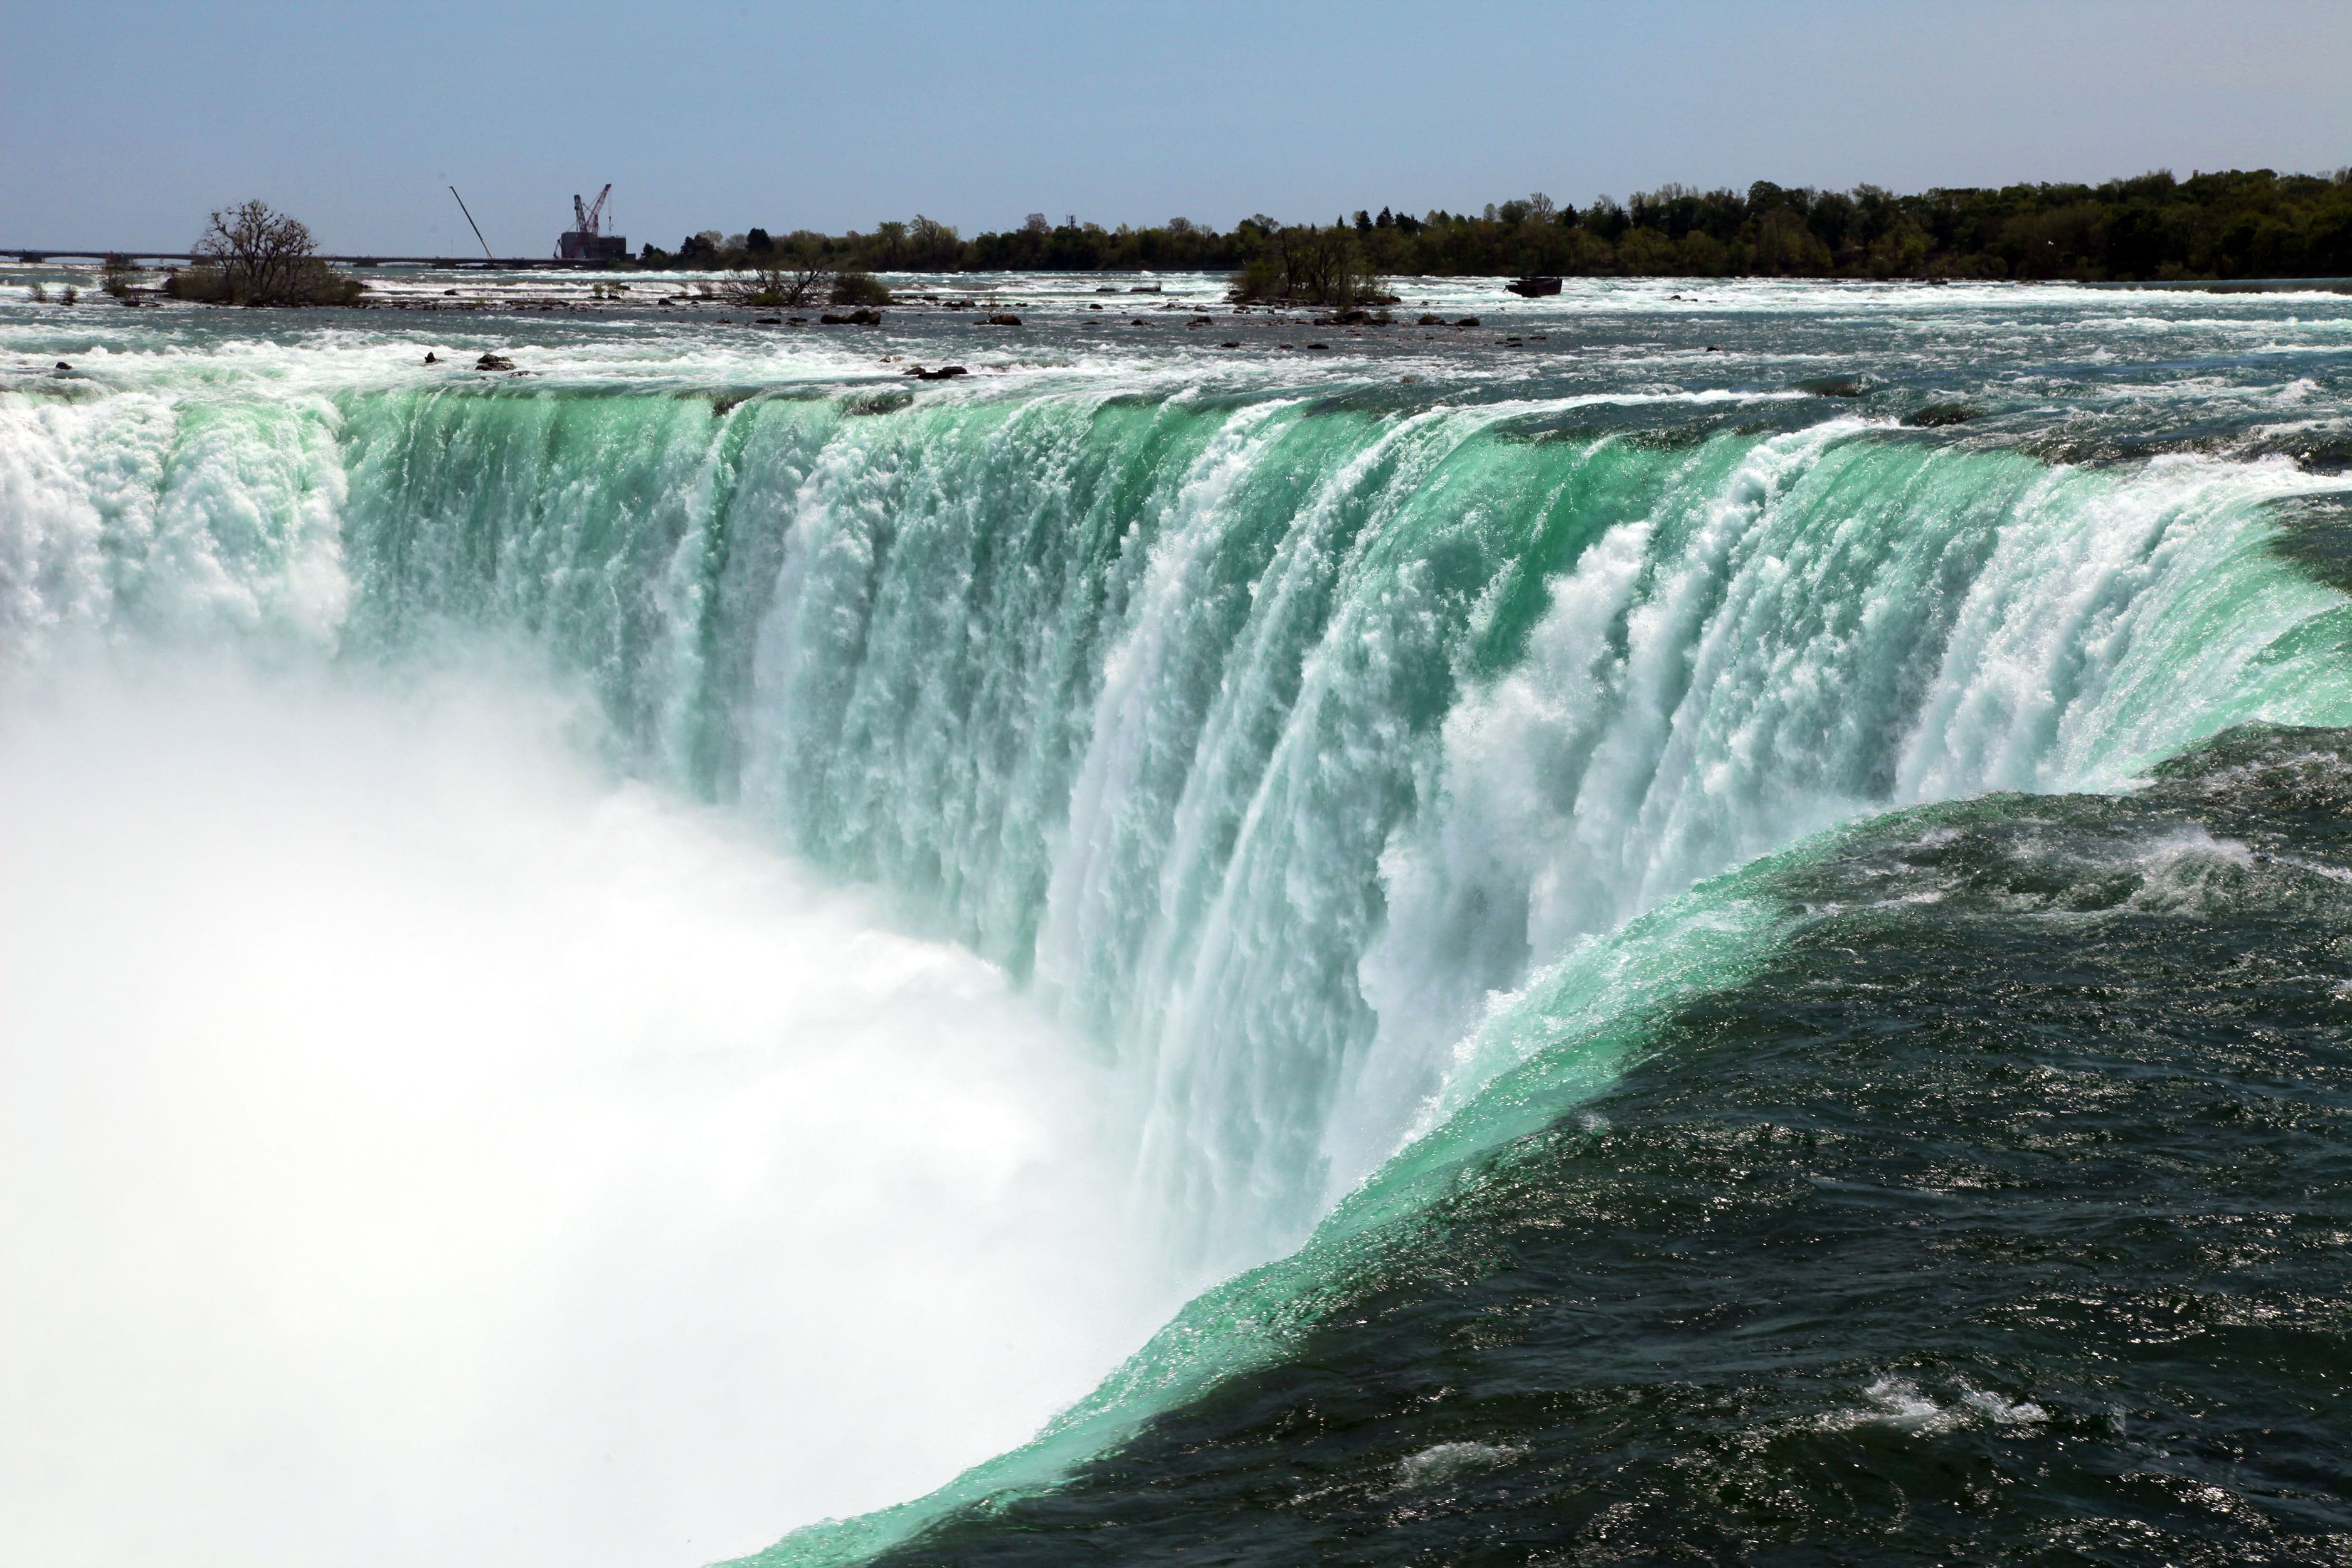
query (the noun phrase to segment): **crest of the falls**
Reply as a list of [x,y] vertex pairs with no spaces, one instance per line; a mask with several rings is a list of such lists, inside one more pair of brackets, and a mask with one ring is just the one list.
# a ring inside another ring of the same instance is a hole
[[1565,429],[1547,405],[1181,393],[744,398],[499,389],[352,394],[311,405],[15,410],[13,627],[35,649],[82,632],[229,637],[390,658],[457,630],[516,639],[591,686],[621,766],[738,808],[821,867],[889,889],[905,918],[1003,963],[1114,1061],[1143,1125],[1135,1201],[1182,1265],[1204,1279],[1287,1247],[1416,1122],[1492,996],[1701,879],[1860,812],[1994,789],[2109,788],[2185,743],[2248,719],[2329,723],[2352,703],[2336,652],[2340,602],[2266,550],[2270,504],[2326,486],[2288,466],[2174,457],[2130,468],[2063,467],[1844,418],[1760,434],[1702,426],[1670,442]]

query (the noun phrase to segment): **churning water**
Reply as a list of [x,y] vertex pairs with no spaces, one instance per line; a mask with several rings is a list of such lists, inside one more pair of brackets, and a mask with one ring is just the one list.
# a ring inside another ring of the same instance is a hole
[[[2352,1530],[2345,1411],[2347,853],[2352,304],[2330,296],[2099,295],[2053,289],[1596,283],[1527,306],[1482,283],[1404,286],[1453,325],[1351,329],[1225,310],[1206,281],[1097,300],[1093,278],[929,280],[1027,321],[898,309],[879,330],[767,327],[715,307],[272,316],[0,306],[0,1544],[34,1563],[695,1563],[766,1546],[772,1562],[1609,1561],[1642,1552],[1809,1562],[2053,1552],[2098,1562],[2327,1550]],[[451,370],[497,349],[528,375]]]

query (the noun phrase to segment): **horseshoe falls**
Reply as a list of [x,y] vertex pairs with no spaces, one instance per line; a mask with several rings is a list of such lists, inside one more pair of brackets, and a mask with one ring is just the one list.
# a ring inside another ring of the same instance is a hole
[[[1361,328],[1309,354],[1304,321],[1105,316],[1088,279],[979,279],[1018,333],[919,303],[867,330],[762,327],[707,307],[437,310],[439,279],[379,287],[374,309],[290,314],[0,305],[0,1532],[27,1563],[535,1563],[1597,1562],[1638,1553],[1805,1562],[2066,1548],[2098,1563],[2315,1552],[2352,1533],[2340,1244],[2352,1226],[2347,1100],[2352,309],[2335,296],[1599,280],[1507,307],[1491,283],[1406,280],[1406,294],[1486,328]],[[1168,279],[1177,303],[1223,311],[1213,279]],[[528,374],[451,370],[496,351]]]

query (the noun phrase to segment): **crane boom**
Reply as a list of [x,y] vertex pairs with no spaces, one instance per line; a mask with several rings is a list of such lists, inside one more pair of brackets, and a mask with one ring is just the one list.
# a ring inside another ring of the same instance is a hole
[[486,259],[495,259],[486,239],[482,237],[478,226],[471,217],[469,209],[467,209],[454,185],[449,185],[452,195],[457,200],[469,226],[477,235],[478,241],[481,244],[485,253]]
[[607,236],[602,231],[604,213],[613,185],[607,181],[592,204],[577,194],[573,195],[574,227],[559,237],[557,255],[562,258],[605,261],[621,259],[626,255],[626,240],[618,235]]

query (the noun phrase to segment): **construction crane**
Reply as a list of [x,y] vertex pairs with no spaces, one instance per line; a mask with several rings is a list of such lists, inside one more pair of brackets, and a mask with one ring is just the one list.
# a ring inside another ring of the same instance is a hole
[[573,200],[579,232],[592,237],[599,236],[602,211],[612,187],[609,181],[603,188],[593,206],[583,207],[581,197],[575,194]]
[[560,236],[558,256],[565,259],[604,260],[625,259],[628,251],[624,237],[604,235],[600,231],[604,209],[613,185],[608,181],[592,205],[574,194],[575,228]]

